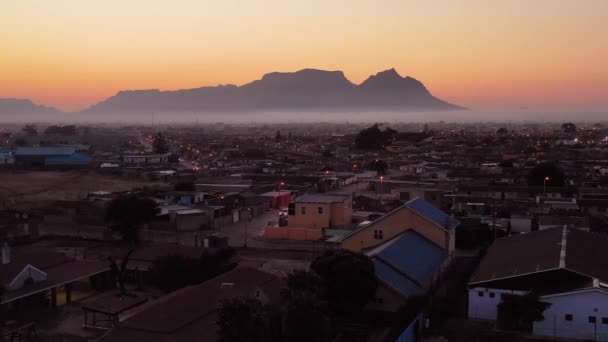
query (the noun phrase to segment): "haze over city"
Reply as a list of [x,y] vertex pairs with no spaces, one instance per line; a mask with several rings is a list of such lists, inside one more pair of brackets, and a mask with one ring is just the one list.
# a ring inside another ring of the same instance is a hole
[[108,1],[98,2],[29,0],[0,3],[2,53],[0,59],[0,98],[22,98],[66,111],[80,111],[123,90],[144,89],[172,90],[229,84],[243,85],[273,71],[292,72],[307,68],[343,71],[349,80],[357,84],[379,71],[394,68],[403,76],[411,76],[423,82],[434,95],[444,100],[488,115],[486,119],[508,119],[510,111],[540,114],[550,120],[553,112],[589,114],[590,120],[605,112],[608,87],[608,30],[605,20],[608,3],[600,0],[577,2],[564,0],[552,1],[397,1],[311,1],[301,2],[269,1],[260,6],[258,1]]
[[0,342],[499,342],[608,341],[608,0],[146,0],[0,0]]

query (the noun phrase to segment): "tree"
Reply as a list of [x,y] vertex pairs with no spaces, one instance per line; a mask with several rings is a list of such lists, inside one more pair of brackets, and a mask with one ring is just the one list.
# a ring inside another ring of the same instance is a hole
[[374,297],[377,286],[377,282],[372,261],[365,255],[345,250],[339,250],[337,251],[328,251],[313,261],[311,268],[320,278],[320,282],[321,298],[326,300],[331,311],[339,315],[359,313]]
[[279,130],[277,130],[275,137],[275,142],[278,142],[276,143],[280,142],[281,138],[281,134]]
[[172,164],[176,164],[180,162],[179,157],[178,155],[171,153],[168,158],[168,162]]
[[385,161],[381,160],[374,160],[368,165],[368,169],[373,170],[371,171],[376,171],[378,175],[384,175],[386,174],[388,169],[388,165]]
[[285,336],[285,340],[289,342],[303,342],[316,341],[321,342],[330,340],[330,320],[327,314],[327,310],[324,303],[310,293],[294,296],[289,302],[285,310],[284,316]]
[[503,136],[508,134],[508,130],[506,128],[502,127],[500,128],[496,131],[496,135]]
[[176,184],[175,183],[174,190],[177,191],[193,191],[195,190],[195,186],[194,183],[190,182],[181,182]]
[[223,301],[219,310],[219,315],[218,324],[219,328],[218,335],[218,341],[225,342],[239,342],[243,341],[256,342],[263,342],[277,340],[279,339],[272,337],[278,335],[276,330],[272,329],[270,308],[262,304],[259,300],[251,298],[239,298],[235,298]]
[[106,210],[106,221],[110,223],[122,236],[123,240],[132,244],[136,244],[139,240],[139,230],[142,224],[146,223],[156,215],[157,211],[157,205],[153,200],[140,197],[134,194],[127,194],[114,199],[110,202]]
[[34,125],[27,125],[23,127],[22,130],[26,135],[31,136],[35,136],[38,134],[37,130]]
[[544,319],[543,312],[552,305],[552,304],[540,301],[539,295],[533,292],[522,295],[509,294],[507,293],[502,295],[502,300],[498,305],[498,324],[502,329],[511,330],[515,330],[532,331],[532,326],[534,321],[539,321]]
[[372,126],[364,129],[360,131],[355,139],[355,143],[358,148],[365,149],[383,149],[392,143],[394,135],[398,132],[388,127],[383,131],[379,127],[377,123]]
[[527,181],[528,185],[533,186],[563,186],[565,182],[564,178],[565,178],[563,170],[556,164],[551,162],[546,162],[539,164],[532,169],[531,169],[527,176]]
[[158,131],[158,134],[154,137],[153,144],[153,149],[155,153],[159,154],[163,154],[168,152],[169,150],[166,139],[162,133]]
[[573,123],[567,122],[569,123],[563,123],[561,126],[562,129],[564,133],[569,134],[574,134],[577,132],[577,128]]
[[234,265],[231,262],[235,250],[228,248],[212,253],[204,253],[198,258],[194,258],[176,254],[163,257],[155,261],[150,271],[150,276],[152,283],[165,292],[171,292],[187,286],[199,284],[226,271]]
[[118,265],[115,258],[111,256],[107,257],[110,264],[111,276],[115,280],[119,287],[121,296],[128,295],[125,284],[126,280],[127,266],[128,261],[129,261],[132,254],[135,250],[133,247],[125,256],[122,261],[120,267]]

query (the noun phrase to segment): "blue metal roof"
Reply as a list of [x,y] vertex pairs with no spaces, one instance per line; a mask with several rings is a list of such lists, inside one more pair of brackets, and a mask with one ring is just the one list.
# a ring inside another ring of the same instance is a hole
[[91,162],[92,158],[86,155],[78,153],[74,153],[67,156],[57,155],[59,156],[49,156],[45,158],[45,164],[49,165],[66,164],[74,165],[77,164],[87,164]]
[[438,271],[446,258],[447,254],[443,249],[425,238],[413,230],[409,230],[371,251],[370,256],[380,259],[410,278],[425,286],[431,283],[434,274]]
[[382,261],[374,257],[373,262],[376,276],[383,282],[404,296],[410,296],[424,293],[425,290],[417,284]]
[[72,147],[50,147],[44,146],[46,147],[18,147],[15,151],[15,155],[20,156],[67,156],[75,153],[75,149]]
[[435,207],[431,204],[424,200],[420,198],[416,198],[404,204],[409,208],[434,223],[448,230],[455,228],[459,223],[459,222],[441,210]]

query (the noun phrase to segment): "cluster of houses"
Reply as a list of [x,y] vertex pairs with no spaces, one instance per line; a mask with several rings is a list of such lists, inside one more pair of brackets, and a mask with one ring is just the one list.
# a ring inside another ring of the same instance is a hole
[[[274,258],[273,251],[297,248],[345,249],[366,255],[373,263],[379,286],[368,310],[398,315],[411,297],[440,295],[449,269],[459,257],[474,258],[478,264],[465,283],[467,319],[486,322],[500,328],[503,298],[533,294],[547,305],[540,320],[531,322],[527,337],[582,339],[608,341],[608,254],[608,150],[598,137],[608,135],[603,127],[582,128],[577,136],[554,129],[523,126],[511,131],[488,126],[451,129],[445,125],[395,135],[392,144],[383,150],[361,150],[353,147],[357,127],[345,127],[345,133],[304,131],[300,134],[275,134],[267,128],[232,127],[217,125],[202,135],[194,128],[167,131],[168,153],[155,153],[144,138],[149,133],[129,131],[127,142],[102,144],[91,153],[74,146],[22,147],[0,151],[0,163],[26,167],[86,166],[98,161],[100,171],[114,170],[117,176],[133,177],[154,174],[158,185],[126,191],[156,201],[159,211],[142,229],[140,237],[147,247],[133,254],[131,269],[140,271],[149,268],[157,258],[177,252],[189,256],[229,245],[245,250],[241,236],[256,230],[259,246],[269,246],[268,258]],[[106,225],[105,209],[110,201],[127,193],[96,189],[75,200],[55,200],[0,211],[0,224],[6,244],[3,248],[3,263],[0,274],[5,289],[1,302],[12,310],[31,301],[53,306],[74,300],[75,289],[107,289],[111,270],[105,258],[110,254],[120,259],[120,253],[66,255],[53,250],[35,254],[27,249],[28,241],[54,235],[103,243],[119,239]],[[187,287],[146,302],[134,300],[117,303],[110,298],[86,305],[86,326],[94,325],[98,316],[111,317],[112,323],[102,341],[180,341],[217,339],[216,320],[221,299],[250,296],[270,305],[280,303],[286,272],[271,272],[244,264],[198,285]],[[430,308],[425,306],[396,340],[413,342],[421,331]],[[545,161],[559,168],[563,182],[555,184],[551,175],[542,175],[545,181],[529,182],[529,174]]]

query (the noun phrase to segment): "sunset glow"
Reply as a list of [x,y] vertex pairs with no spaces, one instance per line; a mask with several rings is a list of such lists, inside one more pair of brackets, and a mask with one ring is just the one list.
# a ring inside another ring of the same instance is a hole
[[246,0],[208,1],[204,0],[144,1],[21,0],[0,2],[0,97],[30,98],[38,103],[69,110],[79,110],[125,89],[178,89],[230,83],[240,85],[254,80],[271,71],[294,71],[304,68],[342,70],[351,81],[358,83],[376,72],[394,67],[404,76],[409,75],[422,81],[432,93],[447,101],[473,108],[499,109],[529,107],[547,108],[600,109],[608,106],[608,0],[477,1],[473,0],[418,1],[400,0],[372,1],[363,0],[255,1]]

